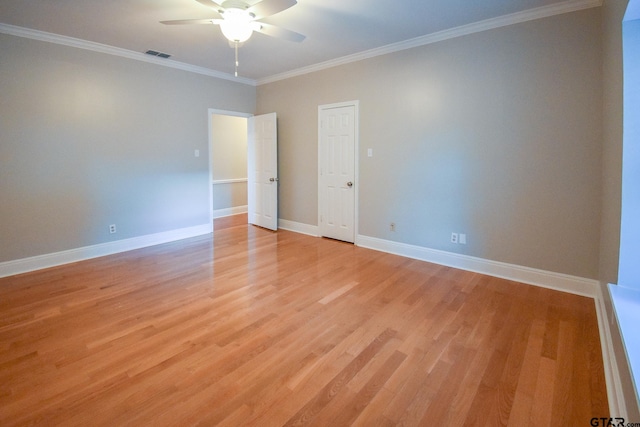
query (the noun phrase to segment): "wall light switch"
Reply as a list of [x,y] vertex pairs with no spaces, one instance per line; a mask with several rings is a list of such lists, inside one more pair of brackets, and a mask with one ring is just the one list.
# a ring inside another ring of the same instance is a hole
[[367,152],[367,156],[369,157],[373,157],[373,150],[372,148],[368,148]]
[[194,153],[195,157],[199,157],[200,156],[200,152],[197,148]]
[[459,233],[459,243],[465,245],[467,243],[466,238],[466,234]]

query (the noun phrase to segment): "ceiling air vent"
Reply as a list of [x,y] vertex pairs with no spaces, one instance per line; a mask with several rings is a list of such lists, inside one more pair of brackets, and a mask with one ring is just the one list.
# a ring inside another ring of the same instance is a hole
[[162,58],[168,58],[172,55],[169,54],[156,51],[152,50],[148,50],[148,51],[144,52],[149,55],[156,56]]

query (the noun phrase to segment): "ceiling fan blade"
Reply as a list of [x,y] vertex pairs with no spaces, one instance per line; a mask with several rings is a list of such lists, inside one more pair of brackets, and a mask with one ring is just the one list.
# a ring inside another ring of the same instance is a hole
[[301,42],[305,40],[306,36],[296,32],[289,30],[273,25],[260,22],[260,28],[255,30],[256,31],[266,35],[281,39],[290,41],[295,42]]
[[[296,0],[263,0],[246,9],[248,12],[256,16],[254,19],[259,19],[267,17],[276,14],[293,6],[298,3]],[[197,0],[200,1],[207,1],[205,0]]]
[[163,21],[159,21],[163,24],[168,25],[174,25],[195,24],[213,24],[214,19],[189,19],[185,20],[177,20]]
[[213,0],[195,0],[199,3],[205,6],[213,9],[219,12],[222,10],[224,10],[221,5],[217,2]]

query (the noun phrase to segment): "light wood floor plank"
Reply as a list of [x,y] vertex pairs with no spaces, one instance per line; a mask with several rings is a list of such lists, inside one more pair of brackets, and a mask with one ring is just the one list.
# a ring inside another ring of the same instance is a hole
[[156,426],[183,425],[275,426],[288,425],[587,425],[589,418],[607,416],[608,410],[595,306],[591,299],[355,247],[349,244],[283,231],[273,232],[246,224],[246,214],[217,219],[213,238],[205,236],[0,279],[0,425]]

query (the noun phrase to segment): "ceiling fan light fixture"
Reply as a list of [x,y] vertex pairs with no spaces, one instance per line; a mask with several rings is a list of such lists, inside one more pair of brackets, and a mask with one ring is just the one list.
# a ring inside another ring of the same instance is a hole
[[223,34],[229,41],[234,42],[242,43],[248,40],[251,36],[254,30],[254,26],[252,24],[252,18],[249,13],[241,9],[230,8],[225,11],[222,22],[220,22],[220,27]]
[[[228,41],[230,46],[235,50],[235,75],[238,76],[238,48],[244,44],[251,36],[254,31],[270,36],[297,42],[304,40],[305,36],[270,24],[258,22],[261,19],[279,13],[297,4],[297,0],[225,0],[220,5],[219,0],[195,0],[200,4],[214,9],[217,13],[218,17],[207,19],[201,19],[162,21],[160,22],[166,25],[197,24],[210,24],[219,25],[222,33]],[[251,1],[251,5],[246,3]]]

